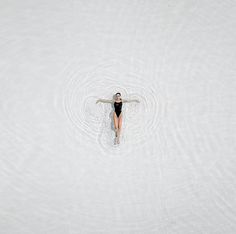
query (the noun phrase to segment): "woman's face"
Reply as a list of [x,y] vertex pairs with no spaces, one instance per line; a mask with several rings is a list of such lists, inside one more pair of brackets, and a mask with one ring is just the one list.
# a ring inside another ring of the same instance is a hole
[[122,97],[121,96],[120,94],[116,94],[116,100],[118,100]]

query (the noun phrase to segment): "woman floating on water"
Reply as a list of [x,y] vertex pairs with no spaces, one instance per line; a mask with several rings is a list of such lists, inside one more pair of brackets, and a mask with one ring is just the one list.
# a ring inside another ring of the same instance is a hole
[[138,102],[139,103],[140,101],[136,99],[132,100],[128,100],[124,99],[121,98],[121,92],[120,94],[119,92],[115,94],[115,101],[113,98],[112,100],[98,99],[96,103],[101,102],[114,104],[115,112],[114,110],[113,116],[115,129],[116,143],[119,144],[120,133],[122,124],[122,103],[134,102]]

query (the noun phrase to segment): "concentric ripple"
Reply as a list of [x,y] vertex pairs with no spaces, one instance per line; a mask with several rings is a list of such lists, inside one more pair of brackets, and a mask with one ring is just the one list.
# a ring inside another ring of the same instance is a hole
[[[137,60],[116,56],[116,59],[106,59],[93,68],[84,67],[81,62],[74,60],[66,66],[62,74],[63,78],[62,87],[63,85],[62,96],[62,108],[65,115],[71,123],[71,127],[77,129],[77,133],[82,137],[84,137],[94,145],[97,141],[104,153],[108,153],[117,154],[122,152],[127,153],[135,146],[141,146],[146,143],[151,135],[156,132],[165,113],[165,101],[156,81],[152,83],[147,83],[145,79],[150,75],[145,67],[144,62]],[[112,100],[114,94],[119,91],[124,99],[132,100],[137,98],[141,103],[133,102],[123,103],[123,121],[121,135],[121,142],[119,146],[114,144],[115,131],[114,133],[113,113],[114,109],[112,104],[99,102],[97,105],[96,102],[99,98]],[[68,129],[68,137],[73,137],[71,134],[71,129]]]

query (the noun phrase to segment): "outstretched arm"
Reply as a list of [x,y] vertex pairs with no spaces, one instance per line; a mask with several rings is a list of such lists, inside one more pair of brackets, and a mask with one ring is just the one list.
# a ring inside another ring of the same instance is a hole
[[113,100],[102,99],[98,99],[96,102],[96,105],[98,102],[109,103],[113,103]]
[[136,99],[132,99],[128,100],[126,99],[121,100],[125,103],[126,101],[126,103],[135,102],[140,103],[140,101]]

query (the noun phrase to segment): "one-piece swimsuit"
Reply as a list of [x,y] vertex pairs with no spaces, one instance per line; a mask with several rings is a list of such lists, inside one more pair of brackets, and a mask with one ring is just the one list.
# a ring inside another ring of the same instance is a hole
[[117,116],[118,118],[122,110],[122,101],[120,102],[114,102],[114,103],[115,112]]

